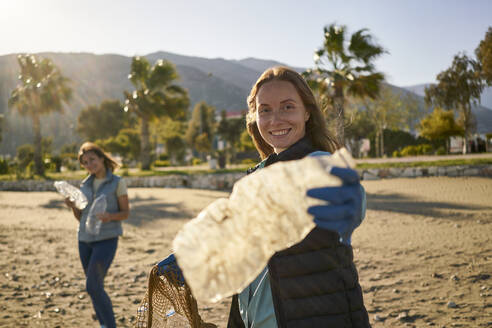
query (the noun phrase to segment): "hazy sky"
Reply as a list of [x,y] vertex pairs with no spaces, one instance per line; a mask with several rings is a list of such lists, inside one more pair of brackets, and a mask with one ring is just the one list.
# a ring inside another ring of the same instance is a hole
[[132,56],[136,54],[142,55],[161,50],[180,54],[213,58],[240,59],[248,57],[276,60],[292,66],[309,67],[313,65],[313,51],[322,45],[322,30],[324,26],[333,22],[346,25],[351,33],[362,28],[368,28],[378,42],[390,52],[377,61],[377,68],[386,73],[389,82],[401,86],[405,86],[434,81],[437,73],[449,67],[454,55],[461,51],[471,55],[484,36],[488,26],[492,26],[492,0],[362,0],[358,1],[342,0],[188,0],[113,0],[0,0],[0,55],[12,53],[49,51],[72,52],[114,53]]

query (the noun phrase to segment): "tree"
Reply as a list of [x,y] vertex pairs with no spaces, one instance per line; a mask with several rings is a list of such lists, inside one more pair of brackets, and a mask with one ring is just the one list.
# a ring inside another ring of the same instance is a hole
[[132,60],[129,78],[136,89],[131,93],[125,91],[125,111],[130,111],[136,114],[140,120],[141,134],[141,141],[140,158],[142,170],[150,170],[151,159],[150,155],[151,151],[150,144],[149,127],[149,123],[159,117],[166,116],[177,119],[186,117],[186,111],[189,105],[189,99],[186,90],[179,86],[173,83],[178,77],[175,67],[171,62],[163,60],[158,60],[152,68],[148,61],[144,58],[136,56]]
[[474,116],[471,110],[472,104],[479,104],[484,85],[481,75],[480,64],[476,61],[463,54],[459,54],[454,57],[451,67],[437,75],[438,84],[433,84],[425,89],[425,99],[427,103],[448,110],[455,110],[459,116],[459,121],[464,130],[465,143],[463,149],[464,155],[468,150],[468,141],[476,125]]
[[141,152],[140,148],[141,144],[140,135],[137,129],[125,128],[120,130],[117,136],[112,137],[102,140],[98,140],[96,143],[106,150],[112,153],[118,154],[122,156],[125,162],[129,159],[132,160],[136,160]]
[[253,142],[251,137],[248,132],[246,128],[241,134],[240,137],[240,145],[239,149],[243,151],[251,151],[256,150],[256,148]]
[[478,60],[481,64],[482,77],[490,87],[492,84],[492,27],[489,27],[484,38],[480,43],[475,52]]
[[211,151],[212,147],[212,143],[215,131],[215,107],[208,105],[203,101],[197,104],[196,104],[193,110],[191,119],[188,123],[188,127],[185,138],[190,146],[203,155]]
[[3,130],[4,115],[2,114],[0,114],[0,143],[2,142]]
[[35,172],[39,175],[44,175],[44,165],[42,160],[41,147],[41,134],[40,117],[51,112],[63,112],[63,104],[68,102],[71,97],[71,89],[69,86],[69,80],[62,75],[57,67],[48,59],[43,59],[40,61],[33,55],[19,55],[17,59],[20,67],[20,73],[19,77],[20,83],[12,92],[8,101],[9,108],[15,108],[21,115],[30,117],[33,125],[34,139],[34,152]]
[[89,106],[81,111],[78,117],[77,132],[82,136],[88,140],[106,139],[118,135],[119,131],[124,128],[127,128],[135,124],[135,119],[131,117],[129,113],[124,112],[122,103],[117,100],[105,100],[98,106]]
[[365,110],[360,110],[353,108],[348,113],[348,123],[345,130],[346,134],[346,141],[350,148],[354,157],[360,157],[361,151],[362,141],[365,137],[367,139],[371,132],[375,130],[375,126],[374,125],[368,116],[368,112]]
[[323,94],[330,92],[329,98],[337,118],[336,123],[336,134],[342,145],[345,141],[344,130],[345,121],[344,104],[346,94],[362,98],[368,97],[374,99],[379,93],[381,83],[384,79],[384,74],[375,70],[374,60],[386,52],[381,46],[374,43],[372,38],[367,29],[361,29],[352,34],[347,43],[346,27],[332,24],[324,28],[324,42],[322,47],[316,51],[314,56],[315,68],[307,71],[304,75],[309,79],[316,81],[310,85],[316,89],[321,89]]
[[438,107],[433,110],[434,111],[422,120],[418,128],[420,135],[431,140],[444,140],[446,145],[446,150],[448,154],[449,150],[449,138],[452,136],[462,136],[464,132],[463,128],[458,125],[455,121],[454,114],[450,111],[446,111]]
[[16,153],[18,167],[20,171],[24,171],[27,168],[34,158],[35,154],[35,148],[30,144],[26,144],[19,146],[17,149],[17,155]]
[[172,164],[177,164],[183,161],[185,155],[186,149],[186,143],[184,137],[186,130],[186,122],[172,120],[169,118],[163,118],[162,123],[157,126],[158,129],[159,139],[165,146],[166,152]]
[[367,116],[375,128],[375,136],[376,156],[381,157],[385,154],[384,135],[384,130],[387,129],[395,130],[409,128],[409,122],[413,118],[417,117],[415,113],[419,111],[419,108],[417,102],[405,95],[394,91],[388,86],[384,86],[376,99],[369,101],[364,101],[365,107],[367,111]]
[[221,113],[221,117],[217,127],[217,133],[226,143],[226,150],[230,155],[233,162],[235,159],[236,151],[239,147],[240,140],[241,134],[246,128],[245,117],[235,118],[227,118],[227,113],[224,109]]

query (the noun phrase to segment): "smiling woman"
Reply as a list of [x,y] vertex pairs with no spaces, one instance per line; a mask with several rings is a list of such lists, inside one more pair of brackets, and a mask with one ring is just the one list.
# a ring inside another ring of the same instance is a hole
[[248,100],[247,128],[263,160],[273,153],[278,154],[306,136],[316,148],[333,153],[340,147],[335,139],[329,132],[326,126],[324,117],[311,90],[302,76],[290,68],[279,66],[268,69],[261,75],[251,91]]
[[256,98],[256,104],[257,108],[256,115],[256,119],[260,133],[263,138],[274,150],[278,154],[300,139],[305,136],[305,124],[310,116],[294,86],[290,82],[284,81],[272,81],[263,85]]

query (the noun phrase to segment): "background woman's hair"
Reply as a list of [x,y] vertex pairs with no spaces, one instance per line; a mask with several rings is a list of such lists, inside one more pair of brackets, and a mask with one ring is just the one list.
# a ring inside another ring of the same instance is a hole
[[97,145],[91,142],[86,142],[81,145],[78,155],[78,160],[82,165],[82,156],[88,152],[92,152],[96,154],[97,156],[104,159],[104,164],[107,170],[109,168],[113,172],[120,166],[112,157],[101,148]]
[[246,118],[247,129],[262,159],[268,157],[275,150],[261,137],[256,120],[256,97],[262,85],[268,82],[276,80],[290,82],[296,89],[303,102],[304,106],[310,115],[306,125],[306,135],[316,149],[321,150],[328,151],[332,153],[340,147],[335,137],[330,134],[324,116],[317,103],[312,91],[302,76],[295,71],[287,67],[282,66],[278,66],[267,69],[259,78],[251,90],[250,94],[247,99],[249,109]]

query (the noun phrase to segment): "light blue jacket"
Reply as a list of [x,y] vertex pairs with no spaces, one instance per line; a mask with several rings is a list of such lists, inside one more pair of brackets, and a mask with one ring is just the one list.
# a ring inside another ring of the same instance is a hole
[[113,221],[102,224],[98,235],[91,235],[86,232],[86,223],[89,210],[94,200],[99,196],[103,194],[106,195],[107,207],[106,212],[111,213],[115,213],[120,211],[118,203],[118,199],[116,193],[120,177],[113,174],[111,170],[107,170],[106,177],[105,179],[98,188],[94,194],[93,189],[93,185],[95,176],[91,175],[82,181],[80,188],[88,200],[88,204],[82,212],[78,230],[78,241],[91,242],[109,239],[122,235],[122,226],[121,221]]

